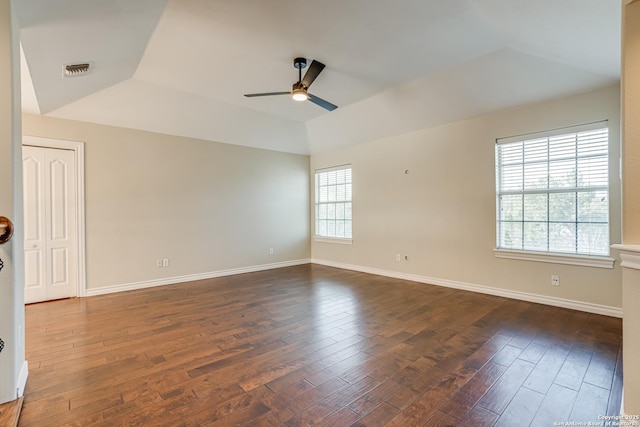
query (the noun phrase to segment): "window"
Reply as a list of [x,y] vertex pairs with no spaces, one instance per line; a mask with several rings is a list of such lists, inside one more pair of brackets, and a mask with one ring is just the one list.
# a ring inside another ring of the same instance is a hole
[[352,239],[352,171],[349,165],[327,169],[317,170],[315,174],[315,236],[322,237],[340,239]]
[[545,133],[497,140],[496,152],[497,216],[497,250],[527,251],[578,256],[609,256],[609,190],[608,167],[608,133],[607,122],[592,124]]

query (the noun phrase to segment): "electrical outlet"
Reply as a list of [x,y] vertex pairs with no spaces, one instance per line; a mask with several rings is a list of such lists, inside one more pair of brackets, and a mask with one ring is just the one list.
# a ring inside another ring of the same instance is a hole
[[552,275],[551,278],[551,285],[554,286],[560,286],[559,280],[559,276],[557,275]]
[[274,254],[274,250],[275,249],[271,248],[269,250],[269,255],[273,255]]
[[396,254],[396,261],[399,261],[397,262],[401,261],[401,256],[400,254]]
[[156,266],[157,268],[161,268],[163,266],[163,262],[162,259],[157,259],[156,262]]
[[169,267],[169,259],[163,259],[162,262],[162,267]]

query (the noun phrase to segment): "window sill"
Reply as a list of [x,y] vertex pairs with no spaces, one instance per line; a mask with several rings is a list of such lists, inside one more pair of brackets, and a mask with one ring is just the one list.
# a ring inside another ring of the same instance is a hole
[[601,268],[606,268],[610,269],[614,268],[615,258],[600,256],[586,256],[563,254],[552,254],[536,252],[520,251],[501,249],[494,249],[495,257],[500,258],[552,263]]
[[621,260],[621,266],[627,268],[635,269],[636,270],[640,270],[640,245],[615,244],[610,247],[619,251],[619,256]]
[[351,245],[352,243],[352,239],[350,238],[339,238],[320,236],[314,236],[314,241],[318,242],[327,243],[333,243]]

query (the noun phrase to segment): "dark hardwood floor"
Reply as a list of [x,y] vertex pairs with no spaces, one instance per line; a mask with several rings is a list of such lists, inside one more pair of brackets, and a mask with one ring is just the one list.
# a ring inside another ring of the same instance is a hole
[[27,356],[30,372],[19,426],[419,426],[553,426],[555,421],[598,421],[598,415],[619,415],[622,383],[621,319],[314,265],[301,266],[129,292],[26,306]]

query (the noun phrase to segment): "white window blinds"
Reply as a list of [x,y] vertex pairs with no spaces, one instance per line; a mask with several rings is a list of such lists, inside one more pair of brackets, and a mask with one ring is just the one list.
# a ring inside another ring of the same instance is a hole
[[496,147],[497,223],[497,249],[505,249],[568,254],[609,256],[609,191],[608,168],[608,130],[606,121],[593,124],[546,133],[498,140]]
[[350,239],[352,238],[352,171],[349,165],[329,169],[317,170],[315,176],[315,232],[316,236],[324,237]]

